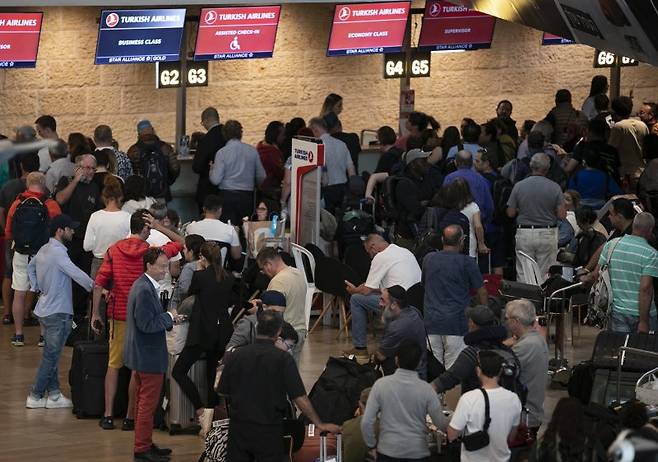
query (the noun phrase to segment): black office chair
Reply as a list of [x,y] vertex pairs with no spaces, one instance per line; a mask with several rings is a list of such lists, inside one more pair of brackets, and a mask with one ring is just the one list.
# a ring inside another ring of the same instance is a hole
[[[338,337],[344,328],[346,334],[349,333],[349,324],[350,316],[346,308],[349,295],[346,290],[345,279],[356,285],[360,284],[358,277],[353,269],[334,258],[326,257],[322,257],[316,261],[315,278],[315,286],[323,292],[334,296],[337,303],[340,315],[344,321],[344,326],[339,328]],[[325,304],[318,318],[311,328],[309,334],[315,329],[326,313],[331,308],[331,304]]]

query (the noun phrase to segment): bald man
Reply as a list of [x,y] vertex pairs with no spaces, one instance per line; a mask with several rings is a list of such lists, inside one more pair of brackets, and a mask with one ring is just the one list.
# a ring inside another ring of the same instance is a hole
[[470,305],[471,289],[477,290],[478,304],[488,305],[488,298],[482,277],[475,259],[461,253],[465,236],[461,227],[457,225],[449,225],[442,232],[443,251],[429,253],[423,261],[422,279],[425,291],[424,304],[424,321],[433,353],[446,369],[450,368],[465,345],[462,338],[469,328],[464,310]]
[[367,361],[369,357],[367,349],[367,339],[368,311],[379,315],[381,311],[379,304],[380,295],[382,289],[398,285],[406,290],[421,281],[421,270],[415,257],[409,250],[387,242],[384,238],[376,234],[370,234],[364,244],[365,250],[372,259],[370,270],[366,282],[358,286],[346,281],[346,291],[351,294],[350,302],[352,331],[353,349],[344,353],[348,355],[354,355],[358,361]]
[[468,184],[474,201],[480,209],[482,223],[486,225],[492,220],[494,211],[492,193],[488,181],[479,173],[473,169],[473,154],[465,149],[458,152],[455,158],[455,165],[458,169],[446,176],[443,183],[445,185],[450,183],[458,178],[463,178]]
[[651,330],[656,330],[656,307],[653,301],[653,278],[658,277],[658,253],[648,242],[652,235],[655,224],[655,219],[650,213],[644,212],[639,214],[634,218],[632,235],[627,235],[608,241],[605,245],[599,257],[599,266],[607,265],[612,289],[612,303],[610,320],[607,329],[617,332],[629,333],[640,332],[647,333]]

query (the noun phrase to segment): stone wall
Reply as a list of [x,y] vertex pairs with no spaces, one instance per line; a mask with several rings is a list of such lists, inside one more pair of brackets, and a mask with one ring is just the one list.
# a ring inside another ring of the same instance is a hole
[[[400,81],[382,79],[382,55],[330,58],[325,56],[333,8],[330,4],[284,4],[273,59],[210,63],[210,86],[190,89],[187,95],[187,119],[188,133],[201,129],[199,115],[203,108],[212,104],[219,109],[223,120],[234,117],[244,124],[246,141],[255,142],[260,139],[268,121],[276,119],[285,121],[295,116],[312,117],[318,113],[325,94],[335,92],[344,96],[343,126],[354,132],[387,124],[396,126]],[[148,117],[164,140],[174,141],[176,89],[155,90],[153,65],[93,65],[100,9],[52,7],[43,9],[45,15],[37,68],[30,70],[0,70],[0,132],[9,135],[18,124],[32,123],[39,114],[54,114],[58,120],[60,135],[65,136],[73,130],[89,134],[100,123],[110,123],[123,149],[134,141],[136,121]],[[416,93],[416,108],[436,116],[444,126],[457,125],[464,115],[482,122],[493,115],[497,101],[503,98],[511,99],[515,106],[513,115],[518,121],[541,118],[550,109],[555,89],[569,87],[578,106],[587,94],[591,77],[598,72],[592,68],[594,50],[585,46],[540,46],[541,32],[498,20],[491,50],[432,55],[431,78],[411,80]],[[622,93],[633,89],[636,101],[658,99],[658,71],[647,65],[622,69]]]

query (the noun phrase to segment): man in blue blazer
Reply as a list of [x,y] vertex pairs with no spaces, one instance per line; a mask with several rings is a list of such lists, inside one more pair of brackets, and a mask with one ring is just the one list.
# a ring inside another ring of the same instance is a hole
[[159,399],[168,362],[165,331],[172,329],[174,323],[184,320],[183,316],[171,314],[163,309],[158,295],[159,283],[165,276],[169,262],[167,255],[159,248],[150,248],[144,256],[144,274],[135,281],[129,293],[127,308],[127,322],[124,349],[125,365],[133,371],[133,377],[136,387],[134,461],[163,462],[169,460],[170,449],[157,447],[152,440],[153,418]]

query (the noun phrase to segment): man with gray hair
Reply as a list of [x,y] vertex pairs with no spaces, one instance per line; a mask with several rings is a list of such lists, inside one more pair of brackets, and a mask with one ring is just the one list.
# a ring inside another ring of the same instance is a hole
[[534,437],[542,423],[544,414],[543,407],[544,402],[549,361],[549,355],[548,346],[543,336],[535,329],[536,313],[534,304],[525,298],[508,302],[505,308],[505,323],[508,330],[513,336],[514,342],[512,349],[518,358],[521,366],[520,377],[521,382],[527,386],[528,392],[526,406],[528,413],[528,426]]
[[627,235],[608,241],[605,245],[599,257],[599,266],[608,266],[612,292],[612,302],[608,330],[626,333],[642,332],[647,333],[651,330],[655,330],[658,324],[656,318],[656,307],[654,302],[653,279],[658,277],[658,252],[648,242],[652,235],[655,224],[655,218],[650,213],[644,212],[637,215],[633,222],[633,230],[632,235]]
[[550,167],[550,158],[545,153],[537,153],[532,156],[530,163],[531,175],[514,185],[507,204],[507,215],[511,218],[516,218],[516,262],[517,280],[529,283],[533,282],[530,274],[523,269],[521,252],[525,253],[537,262],[542,276],[546,274],[550,266],[555,264],[558,250],[558,220],[567,218],[562,191],[559,185],[546,177]]
[[59,139],[56,145],[50,148],[49,147],[50,157],[52,161],[48,170],[45,175],[46,188],[50,191],[54,191],[57,184],[62,177],[70,177],[74,175],[75,164],[71,162],[68,156],[68,145],[64,140]]
[[[88,274],[91,272],[92,253],[84,251],[83,243],[87,225],[92,214],[103,207],[100,195],[101,191],[97,183],[93,181],[97,165],[95,157],[89,153],[77,157],[76,164],[73,177],[61,177],[55,189],[55,198],[61,207],[63,212],[80,224],[75,233],[69,247],[69,252],[72,262]],[[73,292],[74,318],[78,324],[86,315],[89,295],[78,285],[74,285]]]
[[458,178],[463,178],[469,185],[474,202],[479,206],[483,224],[488,224],[493,217],[494,205],[491,190],[488,181],[479,173],[473,169],[473,154],[465,149],[458,152],[455,158],[455,165],[457,170],[451,173],[445,177],[443,184],[446,185]]

